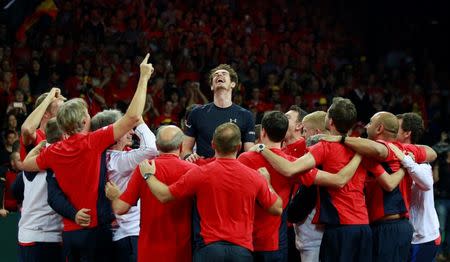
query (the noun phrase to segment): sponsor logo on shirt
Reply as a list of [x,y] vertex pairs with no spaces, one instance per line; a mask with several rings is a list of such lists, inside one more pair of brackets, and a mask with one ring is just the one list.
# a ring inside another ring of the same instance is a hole
[[230,122],[233,123],[237,123],[237,119],[236,118],[234,119],[230,118]]

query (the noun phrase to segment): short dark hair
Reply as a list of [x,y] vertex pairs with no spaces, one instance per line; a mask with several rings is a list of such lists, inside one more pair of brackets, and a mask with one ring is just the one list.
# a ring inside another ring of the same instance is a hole
[[265,131],[272,142],[280,142],[285,138],[289,123],[288,118],[282,112],[278,111],[270,111],[265,113],[262,119],[261,124],[262,127]]
[[234,83],[238,84],[238,76],[236,72],[230,65],[226,64],[220,64],[220,65],[212,69],[209,74],[209,84],[212,85],[213,75],[217,70],[227,70],[230,76],[231,82],[236,82]]
[[61,140],[63,133],[61,129],[58,126],[56,118],[51,118],[47,123],[45,131],[47,142],[51,144],[57,142]]
[[411,143],[415,144],[418,143],[424,131],[424,124],[423,120],[419,114],[411,112],[409,113],[398,114],[397,117],[398,119],[402,119],[402,123],[401,128],[405,131],[411,131]]
[[241,133],[239,127],[233,123],[228,122],[218,126],[215,130],[213,136],[213,142],[215,146],[215,150],[219,153],[224,154],[228,154],[232,153],[237,152],[237,148],[241,142]]
[[303,110],[300,106],[295,105],[291,105],[289,109],[289,110],[294,111],[296,111],[298,113],[298,117],[296,121],[298,122],[302,122],[303,118],[308,114],[307,111]]
[[337,131],[342,134],[346,134],[354,125],[357,119],[357,111],[355,105],[348,99],[340,97],[333,98],[333,102],[328,111],[329,118],[332,119]]

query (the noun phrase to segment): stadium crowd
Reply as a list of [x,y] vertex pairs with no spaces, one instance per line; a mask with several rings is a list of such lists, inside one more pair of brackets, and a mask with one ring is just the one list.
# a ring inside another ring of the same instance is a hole
[[[251,1],[75,1],[56,1],[58,9],[53,19],[44,16],[22,34],[4,20],[0,20],[0,119],[2,124],[0,157],[2,194],[1,217],[22,210],[18,239],[21,261],[31,261],[29,257],[59,254],[73,260],[130,260],[210,261],[225,254],[238,261],[252,258],[258,261],[312,261],[328,261],[369,261],[373,255],[373,261],[426,261],[419,255],[436,256],[440,245],[439,260],[448,258],[450,196],[448,128],[449,110],[447,82],[428,56],[415,57],[409,50],[393,49],[381,57],[367,57],[364,38],[346,22],[348,14],[337,13],[331,4],[304,1],[300,4],[282,0],[258,3],[257,9]],[[44,213],[54,227],[47,242],[33,229],[33,208]],[[317,202],[317,210],[304,208],[302,219],[287,219],[289,207],[298,203],[293,196],[304,197],[301,203]],[[201,179],[206,173],[224,173],[218,180]],[[383,197],[403,207],[383,206]],[[175,227],[173,235],[157,231]],[[352,197],[351,207],[347,207],[345,193]],[[164,221],[152,216],[152,211],[168,219]],[[318,134],[325,135],[320,142],[311,140]],[[233,219],[246,222],[233,228]],[[50,247],[27,244],[49,242]],[[337,151],[341,161],[333,162]],[[84,243],[96,243],[85,250]],[[366,179],[365,169],[374,176]],[[233,211],[251,210],[243,215]],[[369,189],[371,198],[363,200]],[[216,193],[204,188],[219,188]],[[115,252],[106,252],[113,244]],[[46,138],[48,144],[38,143]]]

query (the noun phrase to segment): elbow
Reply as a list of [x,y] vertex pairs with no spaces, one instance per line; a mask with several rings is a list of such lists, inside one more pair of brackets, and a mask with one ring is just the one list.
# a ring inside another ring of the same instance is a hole
[[137,125],[140,121],[141,116],[138,114],[132,114],[128,112],[127,112],[125,116],[126,116],[130,124],[131,122],[133,127]]
[[146,147],[144,148],[145,154],[145,158],[147,159],[151,159],[157,156],[158,154],[158,149],[157,151],[156,147]]
[[21,135],[25,137],[29,137],[31,135],[32,131],[30,127],[25,125],[24,123],[21,127]]
[[397,186],[392,185],[388,184],[386,184],[382,186],[384,190],[388,192],[392,192]]
[[436,160],[437,158],[437,153],[433,150],[429,150],[432,152],[430,152],[428,157],[427,158],[428,162],[432,162]]
[[335,186],[335,188],[340,189],[341,189],[348,183],[345,181],[339,181]]
[[118,215],[122,215],[128,212],[128,208],[121,206],[123,207],[120,207],[113,205],[113,209],[114,213]]
[[273,214],[276,216],[281,216],[283,212],[283,211],[282,207],[279,207],[275,209]]
[[160,196],[156,198],[160,201],[160,202],[164,204],[169,202],[171,199],[170,197],[166,196]]
[[279,173],[286,177],[291,177],[295,175],[297,173],[293,171],[295,170],[287,169],[289,168],[285,168],[281,170],[280,171]]

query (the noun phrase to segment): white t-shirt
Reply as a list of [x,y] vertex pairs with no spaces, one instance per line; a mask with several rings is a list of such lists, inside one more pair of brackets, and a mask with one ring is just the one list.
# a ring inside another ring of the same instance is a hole
[[[140,124],[135,131],[140,140],[140,148],[129,151],[107,150],[106,158],[107,160],[107,172],[109,180],[115,183],[120,188],[121,192],[124,192],[131,177],[131,176],[139,163],[146,159],[152,159],[158,155],[155,142],[155,136],[145,124]],[[140,202],[139,200],[136,206],[132,206],[126,214],[120,215],[116,215],[117,226],[113,226],[113,242],[129,236],[138,236],[140,228]]]

